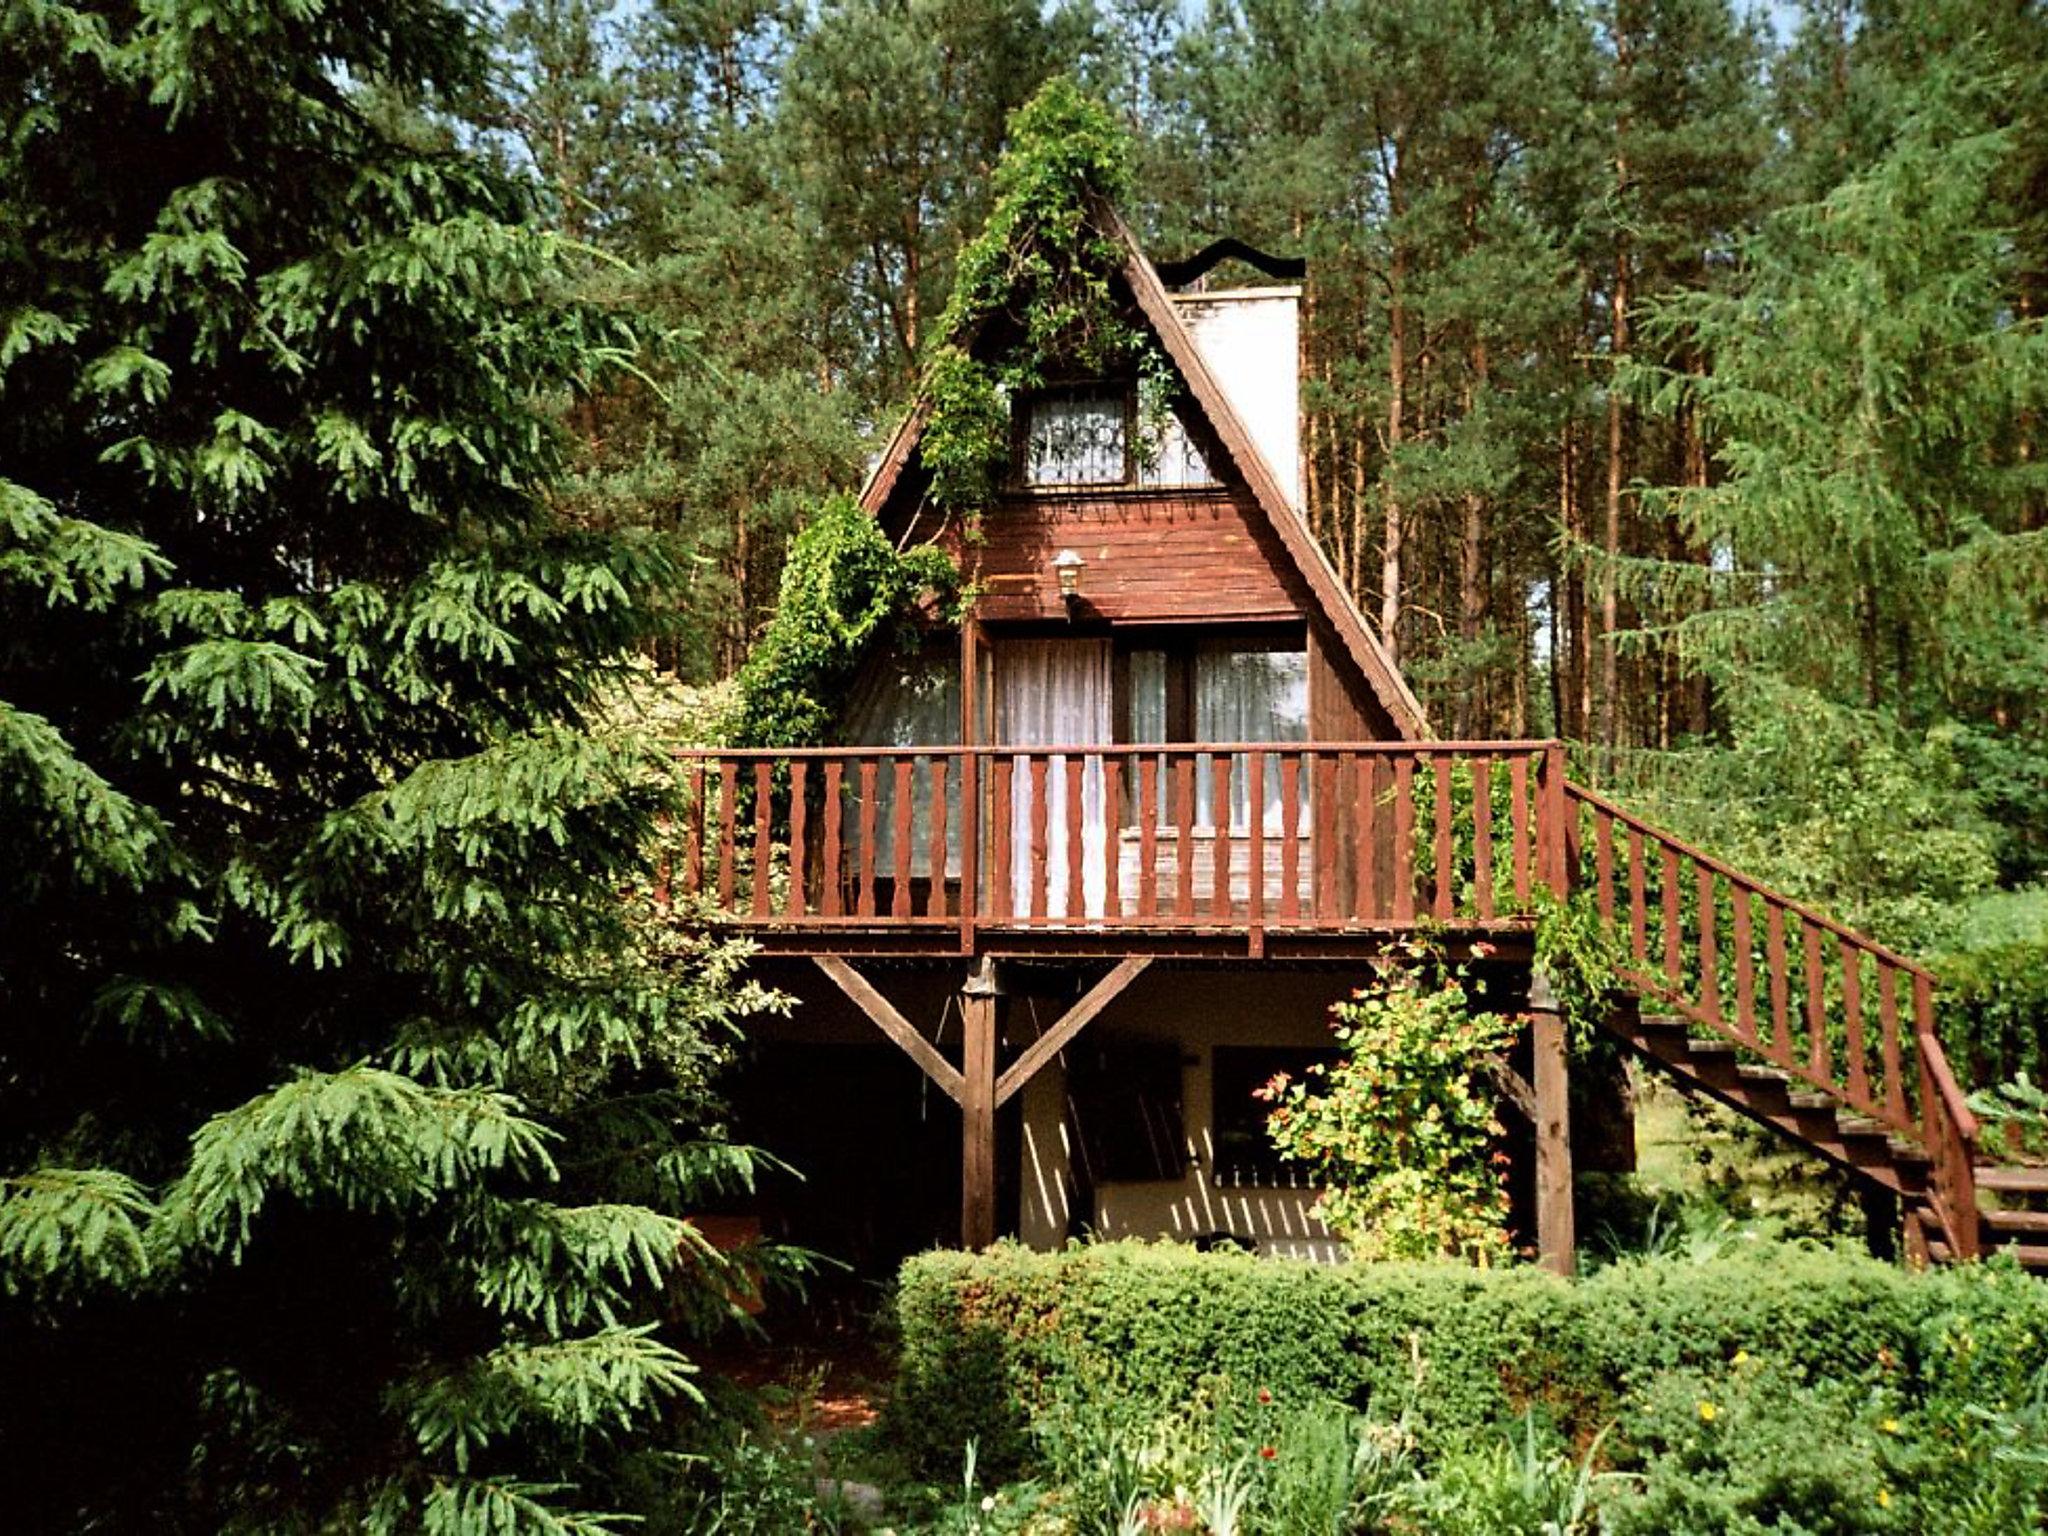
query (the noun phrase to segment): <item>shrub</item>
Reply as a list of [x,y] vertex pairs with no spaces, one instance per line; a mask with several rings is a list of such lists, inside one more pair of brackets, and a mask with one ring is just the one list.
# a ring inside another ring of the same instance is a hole
[[[1526,1413],[1578,1455],[1675,1372],[1711,1377],[1740,1356],[1766,1361],[1787,1380],[1833,1382],[1844,1392],[1884,1393],[1955,1438],[1985,1433],[1972,1404],[2017,1403],[2048,1357],[2048,1286],[1996,1267],[1916,1276],[1860,1256],[1786,1245],[1726,1254],[1708,1264],[1652,1260],[1617,1264],[1575,1283],[1532,1270],[1401,1263],[1328,1267],[1146,1244],[1108,1244],[1043,1255],[1007,1245],[983,1255],[928,1253],[905,1266],[898,1299],[903,1360],[887,1426],[913,1462],[952,1477],[963,1442],[974,1437],[992,1471],[1031,1459],[1033,1426],[1092,1411],[1134,1431],[1182,1412],[1199,1385],[1210,1397],[1266,1391],[1284,1405],[1403,1411],[1422,1445],[1442,1448],[1520,1434]],[[1624,1432],[1610,1448],[1616,1457],[1634,1454]]]

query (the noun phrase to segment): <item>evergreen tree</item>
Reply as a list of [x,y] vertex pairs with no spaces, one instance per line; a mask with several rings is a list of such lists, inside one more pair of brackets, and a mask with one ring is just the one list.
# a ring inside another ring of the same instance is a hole
[[2048,400],[2048,333],[2012,305],[2025,254],[2001,192],[2018,145],[1997,119],[1997,70],[1970,52],[1950,56],[1892,99],[1892,137],[1880,156],[1821,198],[1777,213],[1748,245],[1737,289],[1679,295],[1657,310],[1652,336],[1693,339],[1708,358],[1704,372],[1661,371],[1656,402],[1698,410],[1718,446],[1722,479],[1657,493],[1709,560],[1704,567],[1638,566],[1647,607],[1672,615],[1683,655],[1712,678],[1731,720],[1730,752],[1696,753],[1687,770],[1722,847],[1911,943],[1952,936],[1955,902],[2037,872],[2042,844],[2038,780],[2048,668],[2048,569],[2041,561],[2036,425]]
[[87,7],[39,0],[0,9],[0,765],[0,1016],[0,1432],[16,1529],[589,1531],[657,1416],[693,1392],[690,1362],[652,1326],[678,1300],[700,1321],[725,1311],[712,1257],[680,1215],[745,1158],[700,1136],[729,1020],[765,1000],[734,980],[735,955],[685,944],[630,898],[668,780],[609,698],[674,568],[651,538],[562,526],[546,501],[562,450],[550,413],[580,397],[631,341],[607,313],[566,299],[558,242],[535,226],[531,191],[468,155],[393,136],[352,92],[370,85],[423,120],[482,91],[486,55],[463,12],[429,1],[375,13],[320,2]]

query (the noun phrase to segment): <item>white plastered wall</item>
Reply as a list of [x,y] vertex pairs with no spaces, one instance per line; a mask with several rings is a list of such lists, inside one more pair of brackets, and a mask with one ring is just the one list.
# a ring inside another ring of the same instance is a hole
[[1299,402],[1299,287],[1288,285],[1172,295],[1175,305],[1202,356],[1265,461],[1298,510],[1302,503]]
[[[1317,1192],[1307,1188],[1225,1188],[1213,1184],[1211,1063],[1217,1045],[1317,1046],[1331,1043],[1326,1021],[1329,1003],[1343,992],[1332,978],[1234,973],[1184,973],[1141,980],[1090,1028],[1112,1027],[1176,1042],[1181,1048],[1183,1123],[1188,1142],[1189,1166],[1181,1180],[1104,1184],[1080,1223],[1101,1237],[1188,1240],[1224,1232],[1253,1243],[1261,1253],[1329,1262],[1342,1257],[1341,1245],[1309,1213]],[[1074,1192],[1063,1070],[1057,1061],[1048,1065],[1024,1090],[1020,1237],[1028,1246],[1051,1250],[1066,1241]]]

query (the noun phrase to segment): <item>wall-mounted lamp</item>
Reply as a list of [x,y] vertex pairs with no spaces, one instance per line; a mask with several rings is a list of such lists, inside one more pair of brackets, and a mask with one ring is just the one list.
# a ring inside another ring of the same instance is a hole
[[1083,557],[1072,549],[1064,549],[1057,554],[1052,563],[1057,579],[1060,596],[1071,614],[1080,599],[1081,580],[1085,565]]

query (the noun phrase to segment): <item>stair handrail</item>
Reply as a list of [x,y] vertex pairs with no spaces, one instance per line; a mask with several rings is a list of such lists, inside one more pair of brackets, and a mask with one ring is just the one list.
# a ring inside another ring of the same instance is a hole
[[[1908,1115],[1907,1124],[1932,1161],[1931,1205],[1956,1258],[1974,1258],[1979,1250],[1974,1164],[1980,1129],[1939,1040],[1934,1021],[1934,974],[1925,967],[1808,905],[1782,893],[1622,807],[1603,794],[1567,780],[1565,795],[1661,849],[1721,878],[1748,894],[1908,977],[1912,985],[1913,1035],[1919,1072],[1918,1115]],[[1671,997],[1689,1017],[1764,1058],[1790,1064],[1763,1047],[1760,1030],[1747,1035],[1720,1016],[1718,981],[1714,982],[1714,1011]],[[1611,909],[1614,872],[1610,866],[1600,875],[1610,888],[1601,913],[1603,923],[1616,930],[1621,926]],[[1858,1104],[1852,1089],[1831,1081],[1821,1085],[1846,1104]],[[1650,992],[1669,997],[1669,989],[1648,974],[1640,978]],[[1788,977],[1766,979],[1771,989],[1791,987]],[[1577,833],[1577,812],[1569,817],[1571,831]],[[1603,856],[1612,861],[1611,844]],[[1632,883],[1641,874],[1631,869]]]
[[1758,879],[1631,812],[1603,794],[1568,780],[1565,789],[1570,797],[1592,807],[1702,865],[1809,922],[1858,947],[1875,958],[1930,982],[1936,978],[1925,966],[1893,950],[1807,904],[1776,890]]

